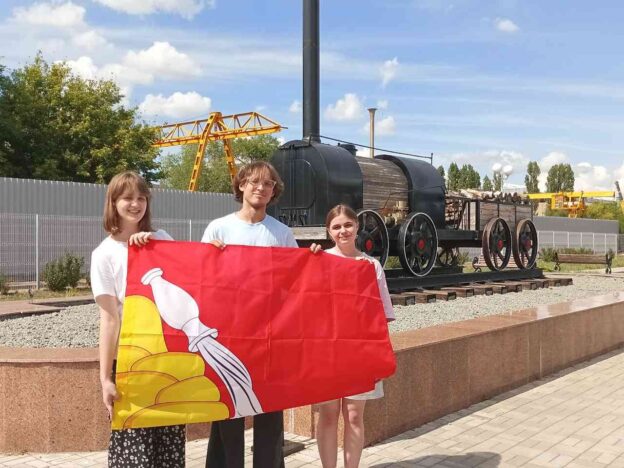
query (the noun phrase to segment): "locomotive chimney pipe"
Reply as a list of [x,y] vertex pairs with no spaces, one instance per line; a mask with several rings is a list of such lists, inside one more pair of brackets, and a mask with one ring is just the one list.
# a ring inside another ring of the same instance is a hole
[[320,105],[319,84],[320,77],[319,58],[319,0],[304,0],[303,3],[303,139],[308,138],[312,141],[320,142],[320,122],[319,109]]
[[369,142],[370,150],[370,158],[373,159],[374,157],[374,139],[375,127],[374,129],[375,116],[376,108],[368,108],[370,119],[370,144]]

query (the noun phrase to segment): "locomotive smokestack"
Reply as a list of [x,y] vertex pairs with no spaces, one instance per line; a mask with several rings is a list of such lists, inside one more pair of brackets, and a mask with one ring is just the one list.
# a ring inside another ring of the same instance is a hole
[[304,0],[303,3],[303,138],[309,138],[313,141],[319,141],[320,127],[319,106],[320,108],[319,85],[320,74],[319,61],[319,0]]

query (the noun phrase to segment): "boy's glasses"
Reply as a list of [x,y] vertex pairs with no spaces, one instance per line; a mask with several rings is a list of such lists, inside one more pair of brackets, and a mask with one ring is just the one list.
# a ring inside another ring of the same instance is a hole
[[253,188],[257,188],[264,187],[272,189],[276,186],[276,181],[272,180],[248,180],[247,183],[251,185]]

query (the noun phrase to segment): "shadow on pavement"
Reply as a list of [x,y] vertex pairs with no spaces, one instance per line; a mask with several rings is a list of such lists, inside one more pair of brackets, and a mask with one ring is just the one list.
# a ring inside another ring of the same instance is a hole
[[433,454],[415,458],[410,460],[405,460],[394,462],[385,462],[369,466],[372,468],[396,468],[400,467],[431,468],[470,468],[474,467],[485,468],[496,468],[500,466],[501,457],[498,453],[488,452],[468,452],[461,455]]

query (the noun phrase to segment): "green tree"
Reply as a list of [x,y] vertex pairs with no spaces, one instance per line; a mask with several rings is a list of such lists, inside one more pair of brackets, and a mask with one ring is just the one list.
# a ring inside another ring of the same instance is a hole
[[443,178],[445,178],[445,171],[443,165],[440,165],[437,169],[439,173],[442,177]]
[[531,160],[527,167],[527,173],[525,176],[525,184],[527,193],[540,193],[538,179],[539,174],[540,175],[541,171],[537,162]]
[[501,173],[498,172],[493,174],[493,185],[494,191],[502,191],[503,183],[503,177]]
[[[222,142],[212,142],[207,145],[198,184],[197,191],[231,193],[231,180],[228,170]],[[197,145],[185,145],[180,152],[170,154],[163,157],[161,163],[161,169],[164,176],[161,182],[161,187],[176,189],[187,190],[193,167],[197,149]],[[237,165],[241,166],[255,160],[269,160],[279,145],[278,139],[270,135],[263,135],[250,138],[231,140],[232,147]]]
[[139,171],[149,182],[159,178],[158,166],[155,160],[158,151],[150,146],[155,136],[154,130],[136,121],[137,108],[127,108],[122,103],[122,95],[117,85],[109,80],[86,80],[74,75],[65,63],[48,64],[39,53],[32,63],[15,70],[9,75],[0,70],[0,166],[0,176],[105,183],[118,172],[129,169]]
[[491,191],[493,190],[493,186],[491,181],[487,175],[486,175],[483,180],[483,185],[482,187],[484,191]]
[[583,218],[617,220],[619,225],[619,232],[624,234],[624,212],[619,202],[595,202],[588,205],[583,215]]
[[461,173],[456,163],[452,162],[450,165],[448,170],[447,185],[448,190],[452,191],[456,191],[460,189],[461,179]]
[[478,189],[481,184],[480,177],[479,173],[475,170],[471,164],[461,166],[463,167],[460,170],[459,184],[459,188]]
[[574,174],[570,164],[563,163],[552,166],[549,170],[546,183],[547,187],[547,192],[573,191],[575,180]]

